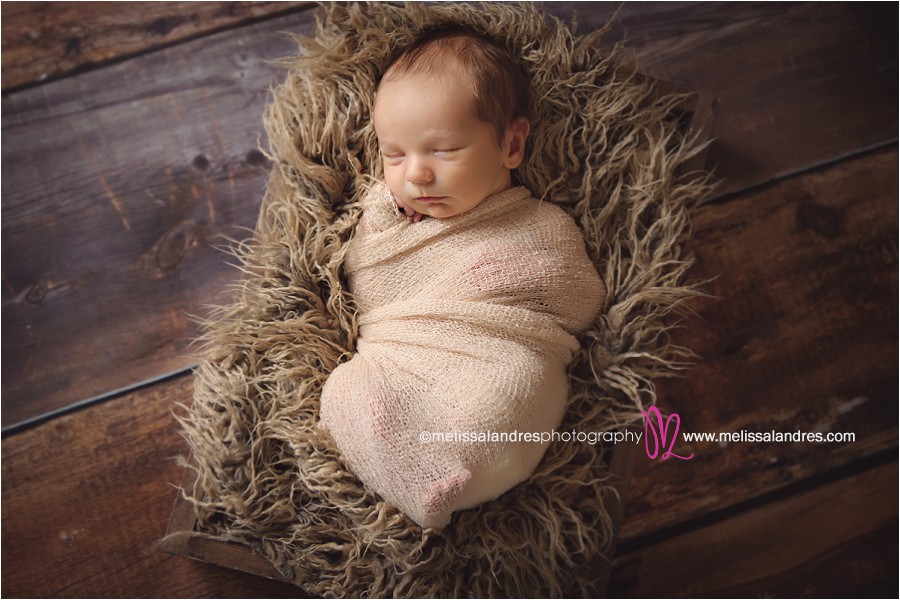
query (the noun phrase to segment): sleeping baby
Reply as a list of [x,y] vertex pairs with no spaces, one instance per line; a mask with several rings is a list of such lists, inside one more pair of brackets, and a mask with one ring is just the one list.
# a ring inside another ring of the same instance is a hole
[[579,345],[574,335],[591,325],[605,300],[604,288],[586,252],[580,230],[561,208],[536,200],[526,188],[512,186],[511,171],[521,164],[529,131],[527,79],[513,60],[490,41],[470,32],[443,28],[423,36],[390,65],[378,87],[372,116],[384,167],[384,183],[373,186],[363,201],[363,213],[347,252],[344,269],[360,312],[357,354],[334,370],[322,390],[320,421],[333,438],[346,463],[366,485],[424,527],[446,526],[453,512],[490,501],[530,477],[547,447],[521,434],[553,431],[561,423],[568,396],[567,366]]

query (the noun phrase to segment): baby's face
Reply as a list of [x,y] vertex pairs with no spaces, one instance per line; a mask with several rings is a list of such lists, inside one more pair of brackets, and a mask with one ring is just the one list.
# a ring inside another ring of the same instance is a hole
[[501,148],[494,126],[478,118],[474,99],[469,89],[453,76],[437,77],[422,75],[411,75],[382,83],[378,91],[374,109],[374,124],[384,165],[385,183],[396,197],[420,213],[436,218],[446,218],[470,211],[489,195],[511,187],[510,169],[516,167],[519,161],[510,161],[507,142]]

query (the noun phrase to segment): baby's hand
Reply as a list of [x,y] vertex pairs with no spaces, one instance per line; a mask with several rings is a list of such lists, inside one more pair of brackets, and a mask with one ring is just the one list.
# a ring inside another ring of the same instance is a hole
[[400,200],[392,193],[392,197],[394,201],[402,213],[407,217],[411,219],[413,223],[417,223],[423,218],[423,214],[418,212]]

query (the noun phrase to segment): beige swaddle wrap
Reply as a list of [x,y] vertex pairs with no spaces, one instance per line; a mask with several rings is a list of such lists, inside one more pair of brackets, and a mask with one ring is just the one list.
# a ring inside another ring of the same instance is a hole
[[447,219],[425,219],[416,224],[398,213],[387,188],[379,184],[365,197],[363,216],[348,250],[344,269],[359,308],[360,333],[356,356],[333,371],[322,391],[320,416],[351,469],[368,486],[423,526],[444,526],[454,512],[492,499],[529,477],[542,457],[547,445],[523,440],[525,433],[549,432],[560,424],[568,395],[566,367],[579,344],[573,335],[589,326],[604,303],[604,288],[585,250],[581,231],[561,208],[535,199],[521,186],[495,194],[467,213]]

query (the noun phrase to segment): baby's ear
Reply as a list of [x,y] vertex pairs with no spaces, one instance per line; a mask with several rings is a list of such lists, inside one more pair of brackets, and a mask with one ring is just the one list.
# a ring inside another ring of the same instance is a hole
[[522,162],[524,158],[526,140],[530,132],[530,123],[528,119],[524,117],[516,117],[509,125],[506,129],[504,151],[506,155],[504,165],[506,168],[513,169],[517,168]]

